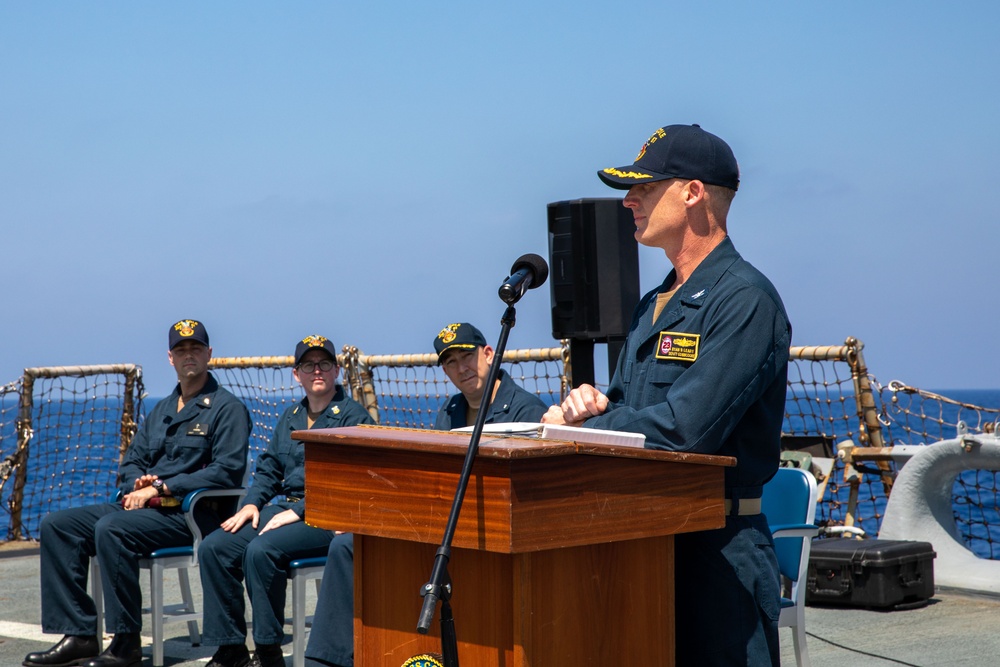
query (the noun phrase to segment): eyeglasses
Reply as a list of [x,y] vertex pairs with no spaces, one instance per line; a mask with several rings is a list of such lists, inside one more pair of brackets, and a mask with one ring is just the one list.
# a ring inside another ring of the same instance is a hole
[[308,374],[312,373],[316,370],[317,366],[321,372],[329,372],[335,365],[333,361],[329,360],[323,360],[319,362],[314,362],[308,361],[300,363],[297,368],[301,372]]

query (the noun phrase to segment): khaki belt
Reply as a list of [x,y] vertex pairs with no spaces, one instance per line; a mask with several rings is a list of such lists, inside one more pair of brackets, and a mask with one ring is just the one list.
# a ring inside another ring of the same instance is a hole
[[[740,516],[746,516],[761,514],[761,498],[743,498],[738,501],[738,511],[735,513]],[[729,499],[725,499],[725,513],[728,517],[733,514],[732,509],[732,501]]]

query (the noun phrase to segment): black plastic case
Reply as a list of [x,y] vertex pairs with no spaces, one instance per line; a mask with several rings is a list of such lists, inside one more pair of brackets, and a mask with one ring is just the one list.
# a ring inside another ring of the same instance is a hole
[[880,540],[876,539],[857,540],[835,538],[816,540],[812,543],[807,576],[806,603],[813,604],[902,609],[923,606],[934,592],[933,560],[936,555],[929,542]]

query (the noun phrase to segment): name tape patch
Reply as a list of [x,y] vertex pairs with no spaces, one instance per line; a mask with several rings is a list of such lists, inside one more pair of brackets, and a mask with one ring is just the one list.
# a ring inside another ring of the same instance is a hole
[[697,360],[700,340],[700,334],[694,334],[679,332],[670,332],[664,331],[659,334],[659,338],[656,355],[657,359],[691,362]]

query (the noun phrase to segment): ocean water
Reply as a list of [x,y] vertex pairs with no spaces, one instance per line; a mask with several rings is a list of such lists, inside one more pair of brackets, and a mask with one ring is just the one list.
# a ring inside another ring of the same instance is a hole
[[[891,419],[888,424],[883,423],[883,436],[887,444],[928,444],[956,437],[958,420],[964,420],[974,433],[996,421],[998,415],[986,412],[981,413],[962,405],[900,393],[893,398],[891,394],[881,396],[886,401],[885,408]],[[1000,479],[996,472],[984,470],[970,470],[959,475],[952,487],[953,507],[957,530],[968,548],[982,558],[1000,559]],[[857,526],[871,536],[877,535],[879,524],[885,510],[887,498],[877,475],[863,475],[857,511]],[[850,489],[846,484],[836,485],[842,465],[838,465],[824,497],[817,509],[817,522],[839,524],[845,518]],[[957,390],[936,390],[932,392],[959,403],[995,410],[1000,409],[1000,390],[961,389]],[[809,420],[798,419],[786,422],[786,431]],[[847,437],[847,433],[833,433],[835,441]],[[870,469],[876,468],[873,463],[861,464]],[[924,430],[927,435],[917,435]]]
[[[22,516],[22,535],[35,538],[42,517],[50,511],[85,503],[107,501],[113,496],[120,443],[116,424],[67,418],[73,412],[51,402],[34,407],[45,414],[47,429],[38,431],[31,444]],[[974,489],[978,497],[986,497],[986,501],[969,502],[960,498],[955,507],[961,530],[966,534],[969,547],[981,557],[1000,558],[1000,549],[994,551],[993,542],[1000,544],[1000,520],[996,500],[998,495],[996,474],[985,471],[969,471],[961,476],[955,486]],[[9,395],[0,400],[0,463],[13,453],[17,445],[14,421],[17,415],[16,397]],[[935,391],[956,401],[1000,410],[1000,389],[980,390],[961,389]],[[935,403],[931,417],[947,424],[939,427],[941,436],[930,441],[955,437],[953,423],[961,416],[969,420],[970,412],[957,406]],[[880,484],[870,484],[872,497],[866,501],[871,505],[863,514],[861,525],[869,533],[877,533],[878,518],[886,506]],[[255,414],[255,437],[251,447],[260,450],[266,443],[265,427],[274,427],[279,410],[269,415]],[[0,496],[0,523],[10,531],[10,500],[15,480],[12,475],[3,486]],[[397,401],[396,408],[420,407],[424,427],[431,427],[433,420],[433,406],[427,407],[425,399],[419,399],[419,404]],[[809,423],[809,418],[799,417],[786,421],[785,432],[822,429],[822,423]],[[835,515],[822,506],[818,516],[836,519]],[[899,444],[902,430],[892,427],[892,438]],[[846,487],[831,499],[846,502]],[[150,411],[158,399],[146,398],[145,410]],[[792,407],[797,397],[789,394],[790,413],[798,412]],[[847,437],[847,433],[826,433],[838,440]]]

